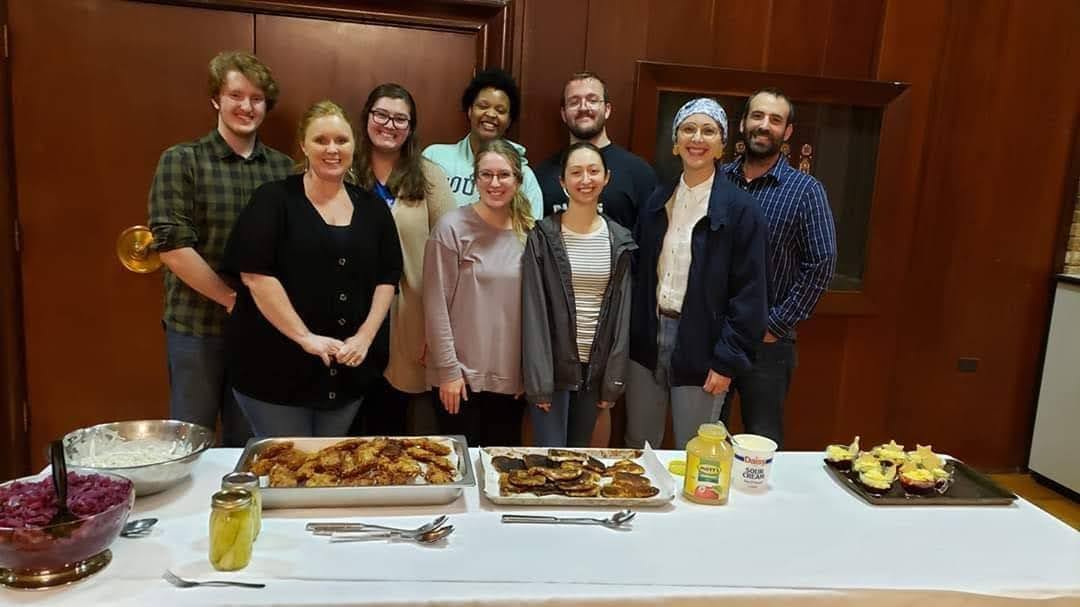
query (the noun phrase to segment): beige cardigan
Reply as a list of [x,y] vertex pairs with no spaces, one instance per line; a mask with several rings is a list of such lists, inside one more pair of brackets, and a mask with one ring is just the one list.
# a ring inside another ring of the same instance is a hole
[[422,164],[425,176],[431,187],[430,195],[420,200],[397,200],[391,209],[402,248],[403,270],[399,291],[392,303],[390,314],[390,357],[384,375],[395,389],[408,393],[422,393],[430,389],[425,380],[425,368],[419,361],[425,346],[425,326],[423,300],[423,262],[425,245],[431,230],[442,215],[456,207],[445,172],[436,164],[424,158]]

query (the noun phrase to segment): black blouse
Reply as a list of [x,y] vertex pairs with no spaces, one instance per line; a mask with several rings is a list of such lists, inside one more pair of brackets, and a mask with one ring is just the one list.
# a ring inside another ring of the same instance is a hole
[[[225,249],[225,271],[237,279],[241,272],[273,276],[282,283],[292,305],[310,332],[343,340],[355,334],[367,317],[377,284],[398,285],[402,270],[402,257],[396,228],[387,205],[364,189],[345,184],[354,209],[348,230],[328,225],[305,195],[301,174],[260,186],[236,222]],[[319,357],[309,354],[274,327],[258,310],[249,290],[240,283],[235,307],[226,325],[226,344],[229,378],[234,388],[247,396],[277,404],[327,408],[340,406],[362,395],[366,386],[381,375],[388,360],[388,323],[384,322],[363,363],[359,367],[325,366]],[[332,233],[336,230],[347,231],[346,235]]]

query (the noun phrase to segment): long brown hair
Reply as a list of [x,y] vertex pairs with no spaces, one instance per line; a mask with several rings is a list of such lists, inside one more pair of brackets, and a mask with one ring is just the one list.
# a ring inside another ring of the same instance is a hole
[[[344,108],[331,100],[322,100],[311,105],[301,117],[296,134],[298,146],[303,143],[310,124],[316,119],[328,116],[337,116],[343,119],[349,127],[353,134],[353,140],[356,141],[356,128]],[[356,184],[357,180],[355,170],[351,167],[344,179],[347,183]],[[306,157],[294,166],[295,170],[302,173],[307,170],[307,161]]]
[[376,179],[373,173],[371,159],[373,146],[367,131],[367,123],[375,103],[382,98],[398,99],[404,100],[409,107],[410,117],[409,132],[400,149],[400,155],[393,169],[386,185],[397,199],[415,201],[423,200],[431,190],[431,185],[424,174],[422,167],[424,161],[421,154],[421,147],[416,134],[418,126],[418,116],[415,102],[408,90],[396,83],[384,83],[375,87],[370,93],[362,109],[363,128],[358,140],[357,152],[354,157],[354,168],[359,185],[369,190],[374,190]]
[[510,214],[513,231],[523,242],[528,232],[536,222],[531,213],[531,205],[523,191],[523,163],[520,155],[514,146],[502,138],[486,141],[480,148],[476,155],[474,163],[474,179],[479,183],[479,163],[482,156],[486,153],[496,153],[508,161],[517,182],[517,187],[514,195],[510,203]]

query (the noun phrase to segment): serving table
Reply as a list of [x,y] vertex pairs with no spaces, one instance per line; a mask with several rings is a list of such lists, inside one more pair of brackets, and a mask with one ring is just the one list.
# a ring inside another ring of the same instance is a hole
[[[732,493],[729,504],[719,507],[696,505],[679,497],[662,508],[640,509],[628,532],[593,526],[505,525],[499,521],[502,512],[605,515],[615,510],[496,506],[481,496],[478,488],[467,488],[461,498],[446,506],[378,507],[343,509],[267,510],[249,568],[228,575],[212,571],[207,559],[209,498],[239,458],[240,449],[212,449],[199,458],[191,478],[167,492],[138,499],[132,517],[155,516],[161,521],[147,538],[115,540],[112,563],[101,573],[71,586],[36,592],[0,590],[0,604],[29,605],[340,605],[523,605],[527,604],[606,605],[715,605],[721,599],[737,605],[874,605],[1080,605],[1080,534],[1022,499],[1007,507],[884,507],[865,504],[824,471],[820,453],[781,452],[775,457],[768,492],[761,494]],[[358,520],[413,527],[445,513],[457,530],[446,542],[433,546],[381,541],[334,543],[303,531],[306,521]],[[231,579],[266,582],[266,589],[175,588],[160,578],[165,569],[193,579]],[[658,452],[661,462],[683,457],[683,452]]]

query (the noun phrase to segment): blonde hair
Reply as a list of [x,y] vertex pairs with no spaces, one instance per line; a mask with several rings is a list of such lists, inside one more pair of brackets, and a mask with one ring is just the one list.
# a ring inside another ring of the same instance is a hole
[[[311,105],[301,116],[297,131],[297,145],[302,145],[309,127],[314,120],[329,116],[337,116],[346,122],[352,134],[354,143],[356,139],[356,130],[353,122],[344,108],[331,100],[322,100]],[[350,168],[345,177],[345,181],[351,184],[359,183],[354,168]],[[307,171],[307,161],[306,157],[301,161],[297,163],[294,168],[299,172]]]
[[510,214],[513,232],[524,242],[535,221],[531,213],[531,204],[523,192],[523,164],[520,154],[515,147],[503,139],[493,139],[482,144],[476,155],[474,163],[474,179],[479,182],[479,163],[482,156],[487,153],[494,153],[504,158],[510,165],[517,182],[515,193],[510,203]]

